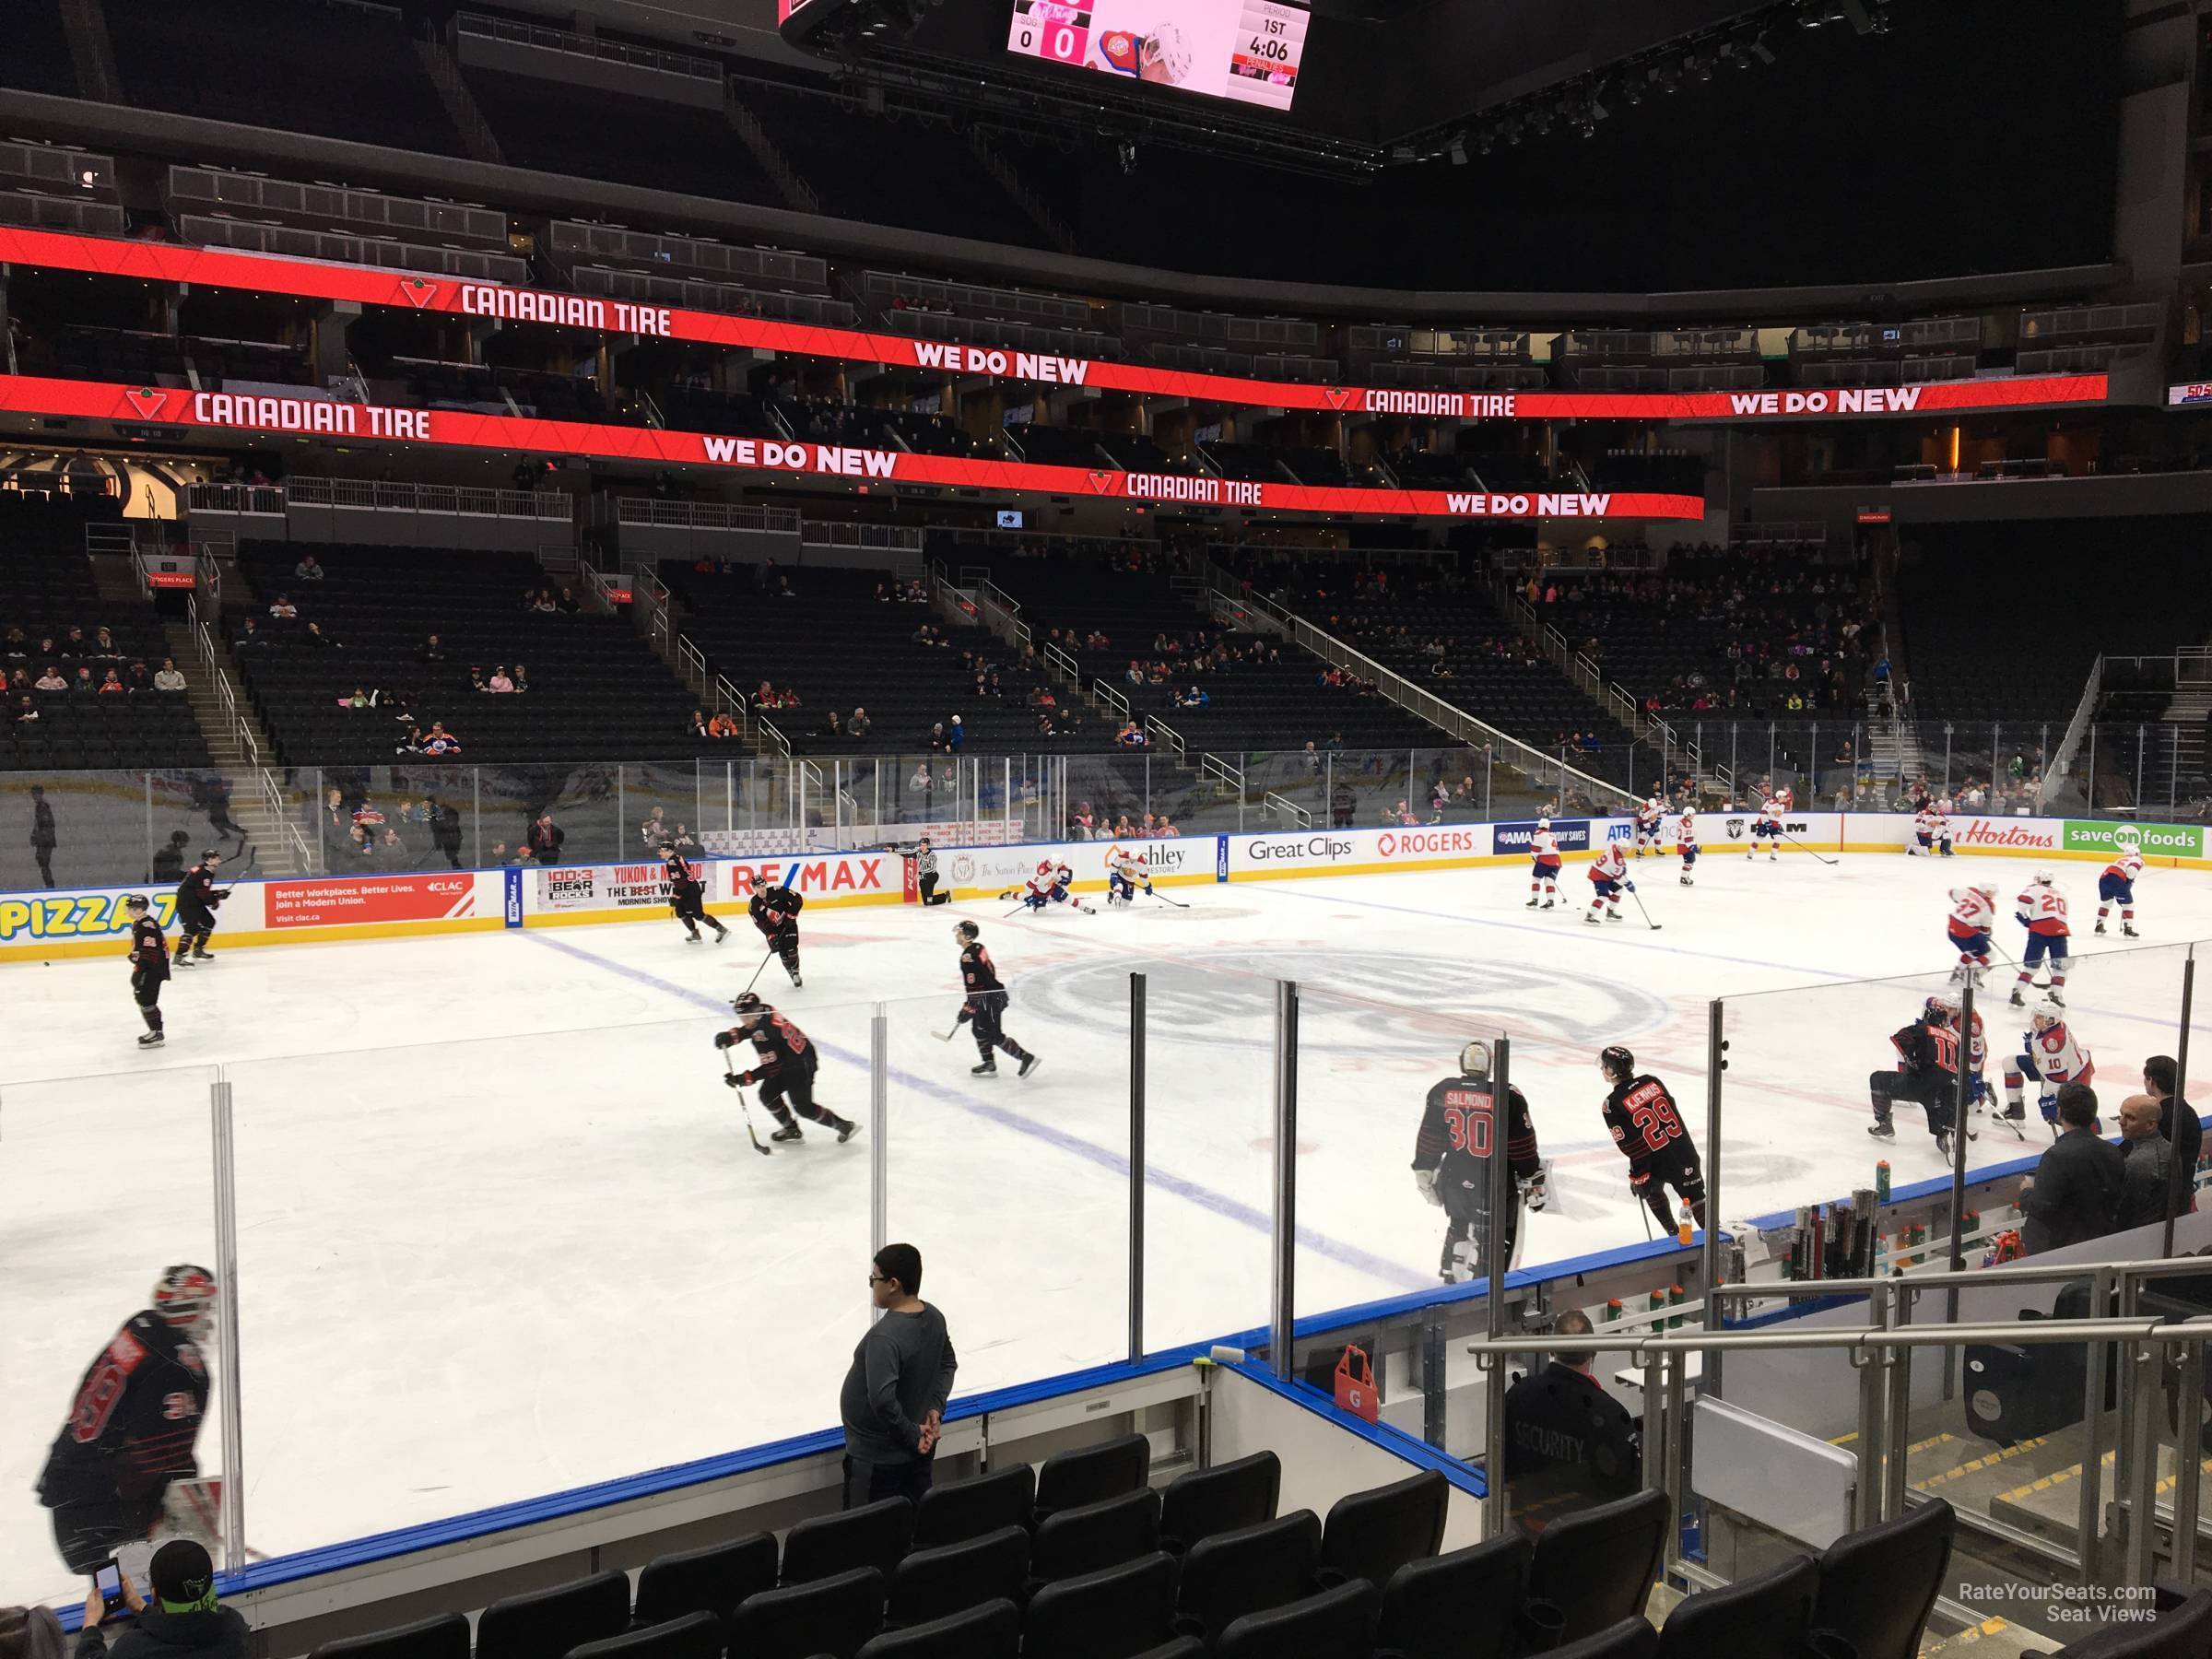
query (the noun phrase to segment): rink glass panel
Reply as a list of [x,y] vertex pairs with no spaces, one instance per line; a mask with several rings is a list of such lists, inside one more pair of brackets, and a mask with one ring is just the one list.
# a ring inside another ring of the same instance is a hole
[[[614,1478],[835,1425],[838,1386],[868,1318],[869,1178],[865,1140],[841,1148],[810,1124],[805,1147],[755,1152],[712,1036],[728,1016],[628,1020],[572,1030],[576,1010],[548,1009],[543,1034],[241,1062],[226,1069],[234,1088],[244,1414],[253,1470],[245,1523],[253,1547],[276,1555]],[[822,1055],[818,1094],[841,1104],[866,1099],[869,1004],[809,1006],[801,1018]],[[753,1088],[750,1112],[763,1143],[772,1128]],[[627,994],[616,988],[600,1012],[618,1016]]]
[[1294,1312],[1300,1318],[1439,1286],[1447,1212],[1423,1200],[1414,1182],[1414,1152],[1427,1093],[1434,1083],[1455,1076],[1462,1046],[1477,1036],[1495,1046],[1496,1024],[1479,1015],[1479,973],[1454,971],[1448,961],[1391,963],[1381,959],[1344,964],[1339,983],[1302,980],[1298,986],[1296,1194],[1299,1238]]
[[[1069,1005],[1048,971],[1020,975],[1003,1023],[1007,1037],[1041,1057],[1040,1067],[1024,1080],[1014,1055],[994,1049],[995,1077],[972,1076],[980,1058],[971,1026],[955,1021],[963,999],[957,990],[879,1004],[886,1029],[885,1116],[869,1129],[882,1147],[856,1140],[845,1149],[865,1163],[873,1152],[886,1162],[886,1241],[913,1243],[924,1260],[924,1299],[944,1310],[960,1361],[958,1394],[1019,1384],[1127,1358],[1127,1247],[1130,1119],[1125,973],[1100,972],[1096,1006]],[[841,1113],[861,1117],[868,1103],[865,1094],[835,1103]],[[982,943],[1006,946],[987,924]]]
[[[48,885],[39,866],[33,837],[38,788],[52,813],[54,845],[50,862],[55,887],[174,885],[201,852],[213,845],[231,854],[240,842],[217,831],[216,821],[224,818],[221,778],[209,771],[11,771],[0,776],[0,889],[38,889]],[[233,798],[227,803],[232,814],[243,804]]]
[[[35,1488],[49,1450],[71,1412],[79,1381],[129,1316],[150,1306],[154,1286],[166,1267],[185,1263],[218,1271],[210,1066],[162,1068],[159,1053],[147,1056],[145,1069],[0,1085],[0,1260],[6,1264],[0,1314],[8,1334],[0,1353],[0,1605],[81,1603],[85,1583],[68,1571],[55,1547],[51,1512],[40,1505]],[[205,1348],[213,1384],[195,1448],[201,1476],[219,1479],[226,1472],[220,1392],[224,1382],[211,1320]],[[118,1026],[133,1023],[122,984],[117,984]]]

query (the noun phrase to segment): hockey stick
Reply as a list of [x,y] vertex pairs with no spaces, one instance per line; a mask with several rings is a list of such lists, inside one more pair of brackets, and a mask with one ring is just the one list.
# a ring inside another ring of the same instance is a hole
[[1840,859],[1818,853],[1808,845],[1784,831],[1782,838],[1807,853],[1824,865],[1832,866],[1840,864]]
[[759,974],[765,968],[768,962],[777,955],[776,947],[771,945],[769,950],[756,969],[740,995],[750,993],[758,980]]
[[[735,1086],[740,1101],[741,1112],[749,1138],[755,1150],[764,1156],[771,1156],[771,1148],[760,1140],[750,1119],[748,1103],[743,1085]],[[728,1051],[724,1049],[725,1076],[734,1080],[736,1075],[735,1069]]]
[[957,1035],[963,1021],[957,1015],[952,1027],[945,1032],[936,1032],[933,1030],[931,1034],[939,1041],[948,1042]]
[[1638,892],[1632,887],[1629,888],[1630,898],[1636,902],[1638,909],[1651,930],[1655,931],[1661,930],[1663,924],[1652,920]]
[[1145,890],[1151,896],[1177,909],[1187,910],[1192,908],[1189,903],[1170,899],[1148,886]]

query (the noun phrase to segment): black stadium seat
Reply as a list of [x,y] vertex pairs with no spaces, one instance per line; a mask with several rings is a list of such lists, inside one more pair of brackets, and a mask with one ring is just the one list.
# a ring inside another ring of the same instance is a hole
[[876,1636],[860,1650],[859,1659],[1015,1659],[1020,1648],[1021,1614],[1011,1600],[998,1599],[931,1622]]
[[1214,1642],[1236,1618],[1300,1599],[1312,1583],[1321,1543],[1321,1522],[1311,1511],[1301,1510],[1273,1522],[1206,1538],[1192,1547],[1184,1559],[1177,1598],[1176,1623],[1177,1631]]
[[893,1627],[922,1623],[994,1599],[1018,1600],[1025,1594],[1030,1555],[1030,1535],[1025,1528],[1009,1525],[953,1545],[910,1551],[898,1564],[892,1579],[886,1621]]
[[1173,1560],[1162,1552],[1106,1571],[1046,1585],[1030,1599],[1025,1620],[1025,1647],[1055,1659],[1130,1659],[1172,1641],[1177,1571]]
[[1443,1535],[1450,1484],[1440,1471],[1427,1470],[1378,1488],[1347,1496],[1334,1503],[1325,1521],[1319,1567],[1319,1582],[1325,1586],[1362,1579],[1381,1590],[1402,1565],[1435,1555]]
[[874,1568],[861,1568],[826,1580],[756,1594],[740,1606],[731,1626],[731,1652],[747,1659],[810,1659],[820,1653],[835,1659],[853,1659],[880,1626],[884,1602],[884,1577]]
[[1833,1631],[1852,1644],[1858,1659],[1914,1659],[1924,1623],[1945,1580],[1955,1525],[1954,1512],[1946,1500],[1929,1500],[1897,1517],[1838,1539],[1821,1555],[1819,1592],[1812,1618],[1815,1629]]
[[892,1497],[829,1516],[805,1520],[792,1527],[784,1542],[781,1581],[787,1585],[831,1577],[856,1568],[873,1567],[888,1577],[906,1551],[914,1523],[914,1506],[904,1497]]
[[628,1625],[630,1608],[629,1582],[623,1572],[606,1571],[574,1582],[496,1601],[483,1611],[477,1629],[476,1659],[559,1659],[574,1647],[620,1634]]
[[1130,1433],[1096,1445],[1053,1454],[1039,1465],[1034,1507],[1040,1521],[1057,1512],[1096,1502],[1138,1489],[1147,1483],[1150,1460],[1150,1441],[1145,1434]]
[[1378,1600],[1376,1588],[1363,1578],[1355,1580],[1268,1611],[1247,1614],[1231,1623],[1213,1647],[1214,1659],[1357,1659],[1368,1647]]
[[1520,1637],[1515,1619],[1509,1616],[1476,1620],[1465,1618],[1467,1607],[1516,1608],[1523,1603],[1533,1547],[1528,1535],[1516,1530],[1498,1538],[1399,1567],[1384,1588],[1376,1631],[1377,1647],[1399,1659],[1511,1659]]
[[1579,1640],[1571,1641],[1551,1651],[1552,1659],[1653,1659],[1658,1645],[1657,1633],[1640,1617],[1625,1618]]
[[1660,1659],[1701,1659],[1716,1653],[1797,1653],[1805,1645],[1819,1585],[1819,1570],[1810,1559],[1798,1558],[1756,1578],[1694,1594],[1676,1606],[1660,1630]]
[[1036,1473],[1030,1465],[1024,1465],[930,1488],[917,1507],[912,1541],[914,1547],[935,1547],[971,1538],[1007,1525],[1030,1525]]
[[641,1571],[637,1583],[634,1618],[641,1625],[659,1624],[695,1611],[711,1611],[726,1621],[747,1596],[776,1586],[778,1547],[774,1535],[761,1532],[734,1541],[657,1557]]
[[1254,1525],[1275,1519],[1281,1477],[1280,1459],[1273,1451],[1262,1451],[1212,1468],[1191,1471],[1176,1477],[1164,1490],[1160,1526],[1162,1549],[1180,1556],[1199,1540],[1216,1534]]
[[472,1641],[467,1618],[458,1613],[445,1613],[384,1631],[326,1642],[312,1651],[308,1659],[469,1659]]
[[571,1649],[569,1659],[715,1659],[723,1652],[725,1637],[723,1623],[713,1613],[700,1611]]
[[1552,1604],[1566,1615],[1559,1640],[1570,1643],[1641,1612],[1657,1576],[1670,1518],[1665,1492],[1649,1489],[1615,1501],[1571,1513],[1550,1523],[1537,1539],[1528,1580],[1528,1599]]
[[1030,1569],[1032,1583],[1041,1583],[1084,1575],[1154,1553],[1158,1549],[1159,1495],[1147,1488],[1057,1512],[1046,1518],[1036,1530]]

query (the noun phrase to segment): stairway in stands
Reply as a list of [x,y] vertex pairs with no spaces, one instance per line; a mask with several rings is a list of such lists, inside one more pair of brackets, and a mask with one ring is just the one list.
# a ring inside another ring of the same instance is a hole
[[301,866],[298,843],[290,827],[269,807],[257,757],[275,758],[276,747],[249,700],[241,695],[234,660],[219,630],[208,629],[206,643],[213,648],[210,658],[189,622],[170,619],[163,624],[170,655],[186,676],[188,701],[229,796],[229,815],[244,835],[241,849],[222,849],[228,856],[250,844],[255,851],[254,873],[266,876],[292,876],[311,873]]

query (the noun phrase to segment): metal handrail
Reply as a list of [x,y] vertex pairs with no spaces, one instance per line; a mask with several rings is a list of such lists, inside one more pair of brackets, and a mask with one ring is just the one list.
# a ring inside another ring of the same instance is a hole
[[766,743],[772,745],[782,757],[789,758],[793,751],[789,740],[773,723],[756,712],[753,718],[758,733]]
[[1127,699],[1117,691],[1105,679],[1094,677],[1091,688],[1091,694],[1115,712],[1125,721],[1132,715],[1132,707]]
[[2042,777],[2037,787],[2035,802],[2039,813],[2049,806],[2061,783],[2070,777],[2073,759],[2092,722],[2100,696],[2106,658],[2100,653],[2090,668],[2082,697],[2060,741],[2045,763]]
[[1263,806],[1282,814],[1301,829],[1311,828],[1312,821],[1311,811],[1274,791],[1267,791],[1263,797]]
[[[2086,1277],[2100,1270],[2124,1280],[2130,1276],[2171,1276],[2185,1270],[2175,1262],[2161,1259],[2129,1263],[2061,1264],[2021,1263],[1975,1268],[1956,1276],[1946,1267],[1923,1274],[1802,1280],[1741,1281],[1715,1286],[1706,1294],[1723,1299],[1770,1296],[1814,1296],[1870,1292],[1902,1284],[1919,1291],[1947,1281],[1977,1287],[1993,1282],[2020,1284],[2060,1282]],[[2197,1272],[2212,1272],[2212,1258],[2189,1258]]]
[[1208,595],[1214,616],[1224,621],[1243,622],[1255,610],[1297,645],[1333,665],[1351,668],[1371,681],[1391,700],[1472,747],[1487,745],[1536,777],[1556,776],[1563,789],[1571,778],[1595,799],[1610,799],[1633,806],[1636,798],[1630,793],[1554,759],[1416,685],[1407,678],[1261,595],[1233,596],[1214,589]]
[[1185,758],[1186,747],[1182,735],[1156,715],[1147,716],[1143,728],[1148,736],[1157,736],[1180,762]]
[[[1947,1347],[1971,1343],[2029,1346],[2134,1340],[2204,1343],[2212,1340],[2212,1315],[2205,1320],[2171,1323],[2142,1318],[2046,1320],[1962,1324],[1830,1327],[1801,1331],[1687,1331],[1629,1335],[1609,1342],[1603,1328],[1590,1336],[1565,1339],[1578,1346],[1606,1352],[1630,1351],[1639,1354],[1807,1348],[1885,1349]],[[1464,1350],[1477,1356],[1556,1353],[1563,1343],[1557,1334],[1547,1335],[1469,1339]]]

